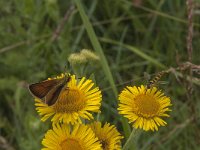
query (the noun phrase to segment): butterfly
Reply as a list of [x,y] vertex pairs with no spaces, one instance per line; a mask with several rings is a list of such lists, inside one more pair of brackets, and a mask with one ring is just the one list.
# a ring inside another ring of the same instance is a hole
[[51,106],[56,103],[61,92],[65,89],[67,89],[66,84],[71,81],[71,76],[68,74],[64,74],[66,75],[62,78],[49,80],[42,81],[37,83],[30,84],[29,86],[29,90],[30,92],[33,96],[42,100],[49,106]]

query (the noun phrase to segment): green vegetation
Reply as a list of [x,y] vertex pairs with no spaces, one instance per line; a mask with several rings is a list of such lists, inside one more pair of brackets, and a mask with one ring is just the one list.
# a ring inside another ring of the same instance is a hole
[[[116,125],[121,133],[126,137],[123,144],[131,132],[130,128],[126,120],[119,115],[117,111],[117,94],[127,85],[135,85],[146,84],[148,79],[144,77],[144,73],[148,74],[152,77],[155,73],[171,68],[169,67],[177,68],[179,64],[188,61],[186,40],[188,27],[187,22],[187,12],[185,1],[179,0],[150,0],[146,1],[142,0],[99,0],[78,0],[74,1],[54,0],[47,0],[43,1],[37,0],[10,0],[6,1],[0,1],[0,36],[1,40],[0,45],[0,149],[7,150],[37,150],[41,148],[41,141],[45,132],[51,127],[50,120],[48,125],[40,121],[39,116],[35,110],[34,101],[28,90],[27,84],[40,81],[59,74],[65,70],[65,66],[68,66],[67,70],[73,73],[79,70],[79,77],[85,76],[94,80],[96,84],[100,87],[103,93],[103,102],[99,119],[103,122],[109,122]],[[160,128],[159,132],[147,132],[139,131],[134,141],[136,149],[144,150],[153,149],[165,150],[178,149],[199,149],[200,123],[200,102],[199,87],[200,83],[199,72],[194,72],[193,77],[189,77],[189,71],[187,67],[184,71],[172,72],[161,79],[167,83],[158,85],[169,97],[170,95],[173,104],[172,108],[171,117],[166,119],[168,126]],[[87,63],[88,67],[70,68],[67,61],[70,54],[77,52],[84,48],[93,50],[100,58],[99,63]],[[200,28],[198,10],[195,8],[194,23],[193,52],[192,64],[200,64],[199,58],[200,36],[199,30]],[[192,94],[186,89],[191,79],[193,79]],[[136,1],[141,2],[138,6],[134,5]],[[79,2],[81,1],[83,5],[76,7]],[[84,11],[91,20],[87,20]],[[194,1],[199,4],[199,0]]]

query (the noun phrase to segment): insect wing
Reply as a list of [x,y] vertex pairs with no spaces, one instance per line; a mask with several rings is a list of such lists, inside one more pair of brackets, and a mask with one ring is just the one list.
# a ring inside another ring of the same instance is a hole
[[56,86],[60,81],[62,79],[54,79],[52,80],[47,80],[42,82],[36,83],[29,85],[29,89],[32,95],[40,99],[44,98],[52,88]]
[[53,105],[57,100],[64,86],[65,86],[65,82],[62,83],[56,86],[48,92],[48,93],[45,98],[45,103],[49,106]]
[[45,97],[45,103],[50,106],[56,103],[57,100],[60,94],[65,86],[71,79],[71,77],[69,76],[65,76],[65,78],[62,78],[64,79],[60,81],[59,84],[58,84],[53,88],[49,91]]

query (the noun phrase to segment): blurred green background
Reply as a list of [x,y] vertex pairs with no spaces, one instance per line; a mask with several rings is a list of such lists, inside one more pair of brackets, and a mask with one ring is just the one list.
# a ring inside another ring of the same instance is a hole
[[[95,50],[84,27],[78,10],[73,0],[69,1],[59,0],[1,0],[0,3],[0,106],[0,149],[5,150],[36,150],[41,148],[41,141],[45,133],[51,125],[41,122],[39,117],[35,110],[33,97],[29,93],[27,86],[30,83],[41,81],[49,77],[62,73],[66,65],[69,55],[84,48]],[[186,46],[187,29],[188,31],[186,2],[182,0],[82,0],[82,5],[91,22],[102,48],[115,82],[115,86],[119,92],[127,85],[135,85],[146,84],[148,79],[144,78],[144,73],[152,77],[155,73],[169,68],[178,66],[176,59],[179,58],[179,63],[187,61],[188,57]],[[200,123],[199,119],[200,111],[200,102],[199,87],[200,83],[198,73],[194,73],[193,94],[190,94],[186,91],[188,70],[179,73],[184,78],[179,78],[180,82],[177,81],[176,74],[172,73],[162,78],[166,83],[158,85],[167,95],[171,97],[173,103],[171,117],[166,119],[168,126],[160,128],[159,132],[139,132],[134,141],[136,149],[144,150],[149,149],[167,150],[176,149],[200,149]],[[118,127],[118,130],[124,135],[124,129],[122,126],[122,119],[116,111],[116,98],[111,86],[103,65],[99,64],[95,65],[88,64],[85,75],[89,78],[92,72],[92,77],[103,92],[103,101],[100,119],[103,122],[110,122]],[[200,0],[195,0],[194,19],[193,55],[192,64],[199,64],[200,30],[200,8]],[[67,18],[63,19],[67,12],[72,12]],[[60,31],[57,35],[56,29],[60,27]],[[73,5],[74,9],[70,11]]]

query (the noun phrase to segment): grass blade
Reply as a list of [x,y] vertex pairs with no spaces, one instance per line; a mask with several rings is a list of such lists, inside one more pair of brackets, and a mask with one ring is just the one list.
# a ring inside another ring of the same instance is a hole
[[80,0],[75,0],[75,2],[76,4],[82,19],[82,20],[87,32],[92,44],[94,49],[99,55],[101,59],[101,64],[104,72],[111,86],[115,96],[117,99],[118,95],[117,88],[116,89],[115,83],[113,77],[111,73],[111,71],[108,65],[108,63],[105,56],[101,46],[99,42],[92,26],[81,4]]
[[162,69],[166,69],[166,66],[161,63],[155,59],[146,54],[137,48],[126,44],[124,44],[114,40],[104,38],[100,38],[101,41],[112,44],[118,45],[123,47],[133,52],[137,55],[153,64],[161,68]]

